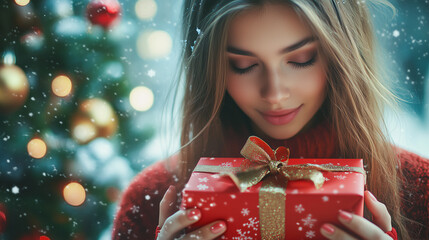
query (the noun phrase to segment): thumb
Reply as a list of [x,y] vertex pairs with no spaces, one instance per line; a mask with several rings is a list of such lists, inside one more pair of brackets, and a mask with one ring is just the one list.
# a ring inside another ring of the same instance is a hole
[[392,229],[391,221],[391,217],[386,207],[383,203],[379,202],[371,192],[367,191],[364,192],[364,197],[365,203],[369,211],[372,213],[373,217],[373,223],[375,224],[381,229],[385,232],[391,231]]
[[158,224],[160,228],[161,227],[162,227],[165,221],[168,217],[174,213],[175,208],[174,203],[176,202],[177,198],[177,191],[175,187],[176,186],[170,185],[168,189],[164,195],[163,198],[160,203],[159,222]]

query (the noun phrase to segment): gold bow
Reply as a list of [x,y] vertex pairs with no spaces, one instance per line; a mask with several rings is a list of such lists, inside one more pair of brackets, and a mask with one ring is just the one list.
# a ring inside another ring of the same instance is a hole
[[241,166],[242,171],[236,172],[237,173],[225,172],[221,175],[228,175],[242,192],[248,188],[257,184],[267,175],[272,175],[276,180],[285,184],[290,180],[308,180],[312,181],[318,190],[323,184],[325,180],[321,171],[348,171],[359,172],[365,175],[363,169],[355,167],[339,166],[335,166],[331,164],[309,164],[287,165],[290,153],[289,149],[282,146],[273,151],[269,145],[259,138],[254,136],[248,138],[246,143],[240,152],[245,158]]

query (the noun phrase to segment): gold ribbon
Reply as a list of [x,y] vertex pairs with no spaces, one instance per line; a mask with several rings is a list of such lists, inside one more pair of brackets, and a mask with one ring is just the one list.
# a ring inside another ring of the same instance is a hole
[[211,166],[205,165],[197,165],[194,171],[218,173],[229,176],[242,193],[248,188],[257,184],[262,181],[262,185],[259,194],[259,212],[261,239],[285,239],[285,208],[286,196],[285,189],[289,180],[308,180],[312,181],[317,189],[321,188],[325,180],[321,171],[338,172],[355,172],[362,173],[366,180],[366,173],[362,168],[345,166],[336,166],[332,164],[309,164],[287,165],[290,152],[288,148],[280,147],[273,151],[270,146],[258,137],[250,136],[240,153],[245,157],[240,167]]

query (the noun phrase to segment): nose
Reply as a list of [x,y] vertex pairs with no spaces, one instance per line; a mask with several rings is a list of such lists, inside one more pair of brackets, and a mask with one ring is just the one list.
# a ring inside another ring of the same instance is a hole
[[280,103],[286,99],[290,97],[289,86],[288,88],[286,76],[283,76],[281,72],[273,70],[266,70],[265,75],[262,79],[261,95],[263,99],[271,104],[276,104]]

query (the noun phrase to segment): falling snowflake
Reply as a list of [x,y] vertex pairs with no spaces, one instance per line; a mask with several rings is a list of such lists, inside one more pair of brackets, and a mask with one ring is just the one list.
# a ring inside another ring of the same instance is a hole
[[250,236],[247,236],[245,235],[250,234],[250,231],[246,231],[248,232],[244,231],[243,233],[241,229],[237,229],[236,232],[237,230],[237,234],[240,236],[232,237],[233,240],[252,240],[254,239]]
[[346,177],[347,176],[341,175],[336,175],[333,177],[339,180],[344,180]]
[[311,228],[315,225],[314,224],[317,220],[313,218],[312,219],[312,214],[308,214],[307,217],[301,220],[303,222],[304,226],[307,226]]
[[307,231],[305,236],[308,238],[312,238],[315,237],[315,232],[316,231],[311,230]]
[[134,214],[139,212],[140,208],[139,206],[133,205],[131,208],[132,213]]
[[18,194],[19,192],[19,188],[16,186],[14,186],[14,188],[13,186],[11,190],[13,194]]
[[327,196],[323,196],[322,198],[323,202],[328,202],[329,201],[329,197]]
[[151,78],[155,76],[156,74],[156,72],[152,69],[150,69],[147,73],[147,75]]
[[259,221],[256,220],[256,217],[251,218],[247,219],[249,220],[248,222],[243,224],[243,226],[247,226],[249,228],[253,228],[253,230],[258,230],[259,224],[258,226],[259,222]]
[[400,33],[398,30],[394,30],[393,33],[394,38],[395,37],[399,37]]
[[232,167],[232,163],[230,162],[225,162],[220,165],[223,167]]
[[300,205],[295,205],[295,211],[301,214],[301,213],[305,211],[305,208],[301,205],[303,204],[298,204]]
[[198,185],[197,186],[198,190],[204,190],[208,189],[208,186],[204,184],[200,184]]

